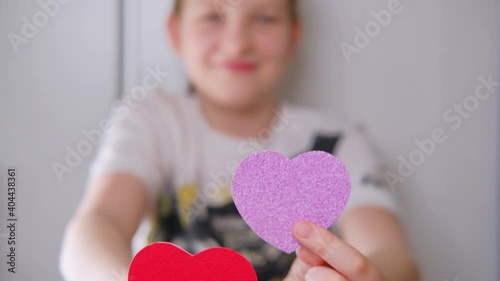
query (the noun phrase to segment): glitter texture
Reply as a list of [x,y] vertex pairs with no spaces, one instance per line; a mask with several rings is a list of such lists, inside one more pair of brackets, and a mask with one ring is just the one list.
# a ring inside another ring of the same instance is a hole
[[292,253],[301,246],[292,235],[293,226],[299,221],[306,220],[328,229],[340,216],[345,207],[350,194],[350,181],[348,173],[343,163],[336,157],[331,154],[321,151],[313,151],[302,154],[290,159],[277,152],[269,151],[261,151],[246,157],[240,164],[233,177],[232,184],[232,193],[235,205],[243,218],[252,229],[265,241],[286,253]]

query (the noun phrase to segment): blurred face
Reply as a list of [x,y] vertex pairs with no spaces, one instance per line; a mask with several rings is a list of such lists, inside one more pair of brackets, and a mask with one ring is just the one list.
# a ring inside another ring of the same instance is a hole
[[184,62],[189,78],[194,85],[199,95],[216,103],[220,106],[235,108],[248,107],[273,98],[274,93],[287,65],[293,54],[299,35],[299,24],[292,22],[290,14],[290,0],[240,0],[236,1],[183,0],[180,18],[172,17],[169,21],[169,30],[175,50]]

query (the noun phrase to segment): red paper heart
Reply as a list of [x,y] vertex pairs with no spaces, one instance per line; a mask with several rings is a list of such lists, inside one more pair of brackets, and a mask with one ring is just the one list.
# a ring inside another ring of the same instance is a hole
[[129,269],[128,278],[129,281],[257,281],[257,277],[255,271],[252,266],[242,255],[235,251],[227,248],[211,248],[201,252],[193,256],[189,253],[175,245],[170,243],[158,242],[150,245],[141,250],[133,259]]

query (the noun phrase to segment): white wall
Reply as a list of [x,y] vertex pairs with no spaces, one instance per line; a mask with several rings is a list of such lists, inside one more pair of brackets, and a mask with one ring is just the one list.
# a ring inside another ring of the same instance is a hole
[[[493,138],[498,130],[498,93],[486,101],[454,132],[441,116],[449,108],[474,92],[478,76],[493,73],[498,80],[498,1],[433,0],[402,0],[403,11],[348,64],[339,47],[341,41],[353,43],[355,25],[362,27],[371,20],[370,11],[383,9],[389,1],[343,1],[317,0],[301,2],[306,22],[306,36],[301,54],[284,90],[300,102],[328,110],[337,110],[352,119],[365,122],[375,147],[387,165],[387,170],[397,172],[399,154],[405,157],[416,148],[413,140],[428,138],[436,127],[444,128],[449,138],[402,184],[395,187],[395,194],[401,201],[406,229],[427,281],[499,280],[496,270],[499,262],[495,252],[499,235],[496,225],[499,219],[495,209],[495,174],[498,170],[495,158],[499,141]],[[19,33],[22,27],[21,17],[30,17],[40,9],[36,1],[19,0],[13,1],[0,0],[0,133],[0,182],[4,183],[7,166],[18,167],[18,273],[14,276],[6,273],[3,219],[5,215],[5,195],[2,187],[0,209],[0,280],[60,280],[57,261],[63,229],[80,199],[91,155],[59,182],[51,166],[52,161],[65,162],[66,146],[74,148],[85,138],[81,131],[95,129],[108,112],[110,101],[117,95],[119,82],[118,1],[71,1],[26,45],[21,46],[18,55],[14,52],[6,36],[11,31]],[[148,0],[139,5],[137,33],[129,33],[127,37],[140,36],[140,46],[127,46],[128,54],[138,54],[127,59],[137,64],[128,75],[127,85],[136,85],[135,77],[141,77],[145,65],[165,64],[173,75],[164,82],[165,88],[182,89],[184,80],[178,64],[167,51],[162,29],[164,11],[170,1]]]
[[[37,1],[19,0],[14,1],[0,0],[0,83],[1,87],[0,102],[0,241],[0,280],[11,281],[41,280],[62,281],[56,264],[64,228],[81,197],[88,163],[92,156],[85,157],[72,173],[64,174],[61,184],[50,166],[53,161],[65,162],[66,146],[75,147],[84,137],[80,130],[98,128],[98,121],[106,116],[112,98],[118,96],[118,1],[74,0],[61,7],[59,11],[27,44],[20,46],[19,53],[15,53],[7,37],[8,32],[20,33],[23,25],[22,17],[30,18],[41,9]],[[7,272],[5,239],[1,234],[5,234],[6,194],[6,173],[9,166],[17,167],[17,211],[18,215],[17,244],[17,271],[15,275]]]

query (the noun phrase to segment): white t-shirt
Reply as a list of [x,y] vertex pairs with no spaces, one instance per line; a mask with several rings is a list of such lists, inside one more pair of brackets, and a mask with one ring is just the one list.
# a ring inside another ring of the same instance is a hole
[[211,128],[204,118],[196,95],[184,95],[170,96],[163,93],[154,93],[131,108],[117,107],[113,114],[113,126],[106,134],[91,168],[89,181],[112,172],[128,172],[144,182],[150,199],[150,210],[134,239],[134,252],[153,241],[170,241],[193,253],[215,246],[229,247],[239,251],[253,264],[261,280],[279,279],[287,272],[294,255],[286,255],[263,241],[249,228],[239,215],[231,198],[230,183],[232,175],[241,160],[251,153],[262,150],[271,150],[279,152],[291,158],[301,153],[312,150],[323,150],[338,156],[347,167],[351,180],[351,194],[345,210],[362,205],[374,205],[398,212],[390,190],[384,186],[376,160],[359,130],[339,119],[291,104],[283,104],[276,113],[277,117],[270,128],[261,131],[258,138],[245,139],[232,137]]

